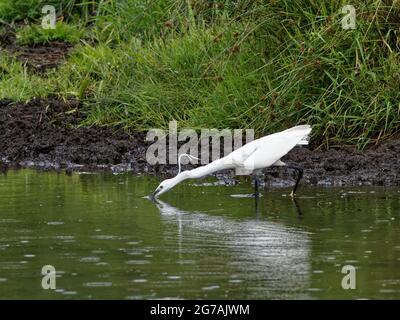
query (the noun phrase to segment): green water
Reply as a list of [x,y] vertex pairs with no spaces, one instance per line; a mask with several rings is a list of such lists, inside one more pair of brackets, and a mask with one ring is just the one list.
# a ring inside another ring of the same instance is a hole
[[[250,185],[245,183],[232,187],[202,185],[186,182],[162,197],[163,202],[156,204],[142,197],[153,191],[159,179],[133,176],[129,174],[71,174],[23,170],[8,172],[0,177],[0,299],[75,299],[79,298],[110,299],[203,298],[238,299],[298,298],[311,299],[343,298],[400,299],[400,194],[398,188],[357,188],[339,189],[302,187],[298,193],[297,206],[287,195],[290,190],[280,189],[265,193],[256,207],[254,199],[244,196],[252,192]],[[43,290],[41,270],[44,265],[53,265],[57,271],[56,290]],[[340,272],[345,264],[356,267],[356,289],[343,290],[341,284],[344,275]]]

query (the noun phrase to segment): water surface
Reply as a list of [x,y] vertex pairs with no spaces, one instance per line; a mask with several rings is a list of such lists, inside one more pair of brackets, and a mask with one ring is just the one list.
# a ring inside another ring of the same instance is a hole
[[[0,175],[0,299],[7,299],[156,299],[163,298],[276,299],[336,299],[400,299],[400,194],[398,188],[300,188],[296,204],[288,197],[289,189],[279,189],[265,192],[258,203],[249,196],[252,187],[247,183],[229,187],[187,181],[163,196],[160,202],[154,203],[143,197],[157,186],[159,179],[133,176],[129,174],[71,174],[19,170]],[[57,271],[56,290],[43,290],[41,270],[44,265],[53,265]],[[345,264],[356,267],[356,290],[344,290],[341,285],[344,275],[340,272]]]

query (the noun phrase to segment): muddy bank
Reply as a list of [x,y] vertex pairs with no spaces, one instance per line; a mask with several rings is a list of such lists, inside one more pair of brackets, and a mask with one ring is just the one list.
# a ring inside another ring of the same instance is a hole
[[[135,174],[146,174],[172,176],[177,173],[177,165],[149,165],[145,158],[146,149],[152,142],[145,142],[145,133],[137,133],[129,134],[120,130],[102,127],[83,128],[78,126],[85,118],[85,114],[78,102],[74,100],[63,102],[53,98],[47,99],[35,99],[27,103],[15,103],[11,101],[0,101],[0,166],[3,171],[11,167],[31,167],[46,170],[50,169],[71,171],[76,170],[110,170],[114,172],[130,171]],[[284,159],[287,163],[295,163],[305,169],[303,183],[314,185],[399,185],[400,161],[400,140],[393,140],[378,147],[359,152],[353,148],[345,147],[335,150],[321,151],[298,147],[291,151]],[[287,186],[293,184],[293,173],[284,168],[271,168],[266,170],[266,184],[276,186]],[[216,175],[220,183],[233,184],[244,178],[235,178],[233,172],[224,172]],[[185,169],[192,167],[188,165]]]
[[29,71],[39,73],[44,73],[49,70],[57,67],[64,62],[66,58],[72,50],[74,46],[69,43],[61,41],[52,41],[47,44],[37,44],[33,46],[29,46],[19,45],[17,41],[14,28],[9,26],[4,26],[0,31],[0,48],[8,52],[18,60],[27,66]]

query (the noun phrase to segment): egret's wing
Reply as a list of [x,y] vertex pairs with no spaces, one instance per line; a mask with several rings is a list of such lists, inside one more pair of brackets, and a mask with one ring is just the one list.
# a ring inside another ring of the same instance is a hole
[[255,150],[243,163],[245,169],[250,170],[254,170],[269,167],[290,151],[295,146],[301,142],[311,131],[311,126],[298,126],[281,132],[274,134],[255,140]]
[[226,157],[225,158],[225,163],[229,163],[235,168],[242,167],[244,166],[244,162],[257,150],[257,140],[254,140],[239,148],[231,153]]

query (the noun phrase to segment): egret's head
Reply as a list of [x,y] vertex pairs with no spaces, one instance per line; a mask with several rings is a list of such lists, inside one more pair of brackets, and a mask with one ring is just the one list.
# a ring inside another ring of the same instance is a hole
[[175,176],[175,178],[167,179],[161,182],[154,192],[150,195],[150,198],[154,198],[153,199],[158,197],[162,194],[166,192],[175,186],[178,182],[176,178]]

